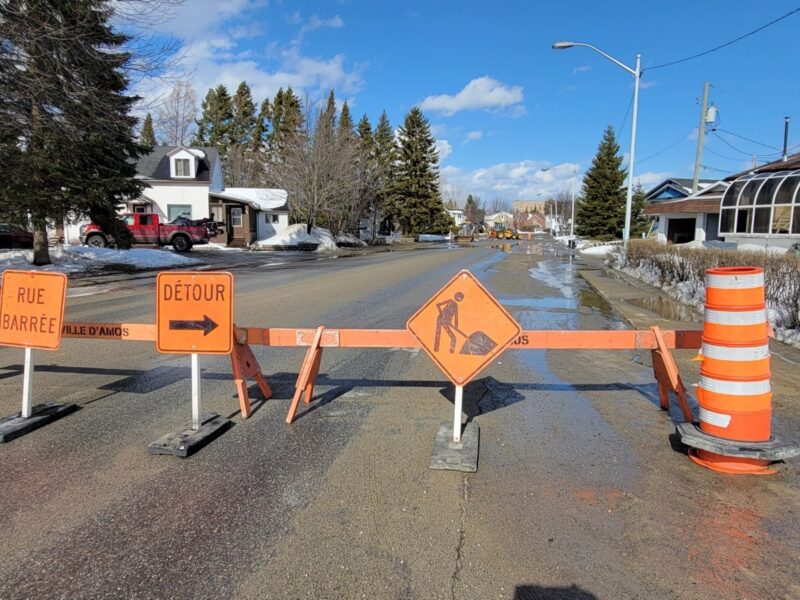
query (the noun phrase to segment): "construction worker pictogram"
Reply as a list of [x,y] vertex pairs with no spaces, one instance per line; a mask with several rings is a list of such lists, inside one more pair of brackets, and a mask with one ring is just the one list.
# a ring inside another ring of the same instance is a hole
[[233,277],[230,273],[210,272],[161,272],[157,278],[157,306],[156,310],[157,332],[157,349],[163,353],[173,353],[230,354],[233,346]]
[[407,327],[438,366],[457,385],[463,385],[474,377],[520,335],[521,329],[514,319],[478,281],[468,270],[460,272],[428,301],[408,322]]

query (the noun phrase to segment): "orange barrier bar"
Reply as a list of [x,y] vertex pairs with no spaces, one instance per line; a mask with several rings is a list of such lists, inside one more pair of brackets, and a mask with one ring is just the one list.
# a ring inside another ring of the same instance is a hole
[[[622,350],[655,349],[659,347],[655,336],[651,330],[587,330],[581,331],[525,330],[509,349],[551,349]],[[324,329],[319,347],[358,348],[419,348],[419,341],[406,329]],[[69,338],[77,338],[134,341],[155,341],[156,333],[155,324],[94,322],[68,322],[63,325],[62,336]],[[280,347],[307,347],[313,344],[317,328],[261,328],[249,327],[235,329],[240,343]],[[702,344],[702,330],[664,330],[662,332],[667,349],[699,349]]]
[[66,322],[62,328],[62,336],[69,338],[79,338],[132,341],[156,341],[156,324],[129,323],[85,322]]
[[[551,349],[622,350],[655,349],[659,347],[655,334],[649,330],[621,330],[617,331],[599,330],[569,331],[543,330],[525,330],[509,349]],[[417,348],[421,345],[410,332],[405,330],[324,329],[319,347],[358,348]],[[284,347],[309,347],[314,341],[317,329],[269,328],[245,328],[243,338],[248,344]],[[702,331],[698,330],[661,331],[667,348],[674,349],[699,349],[702,343]]]

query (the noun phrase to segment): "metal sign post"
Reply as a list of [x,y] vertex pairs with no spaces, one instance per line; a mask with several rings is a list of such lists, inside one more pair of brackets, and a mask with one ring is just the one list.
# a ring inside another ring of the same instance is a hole
[[453,424],[453,442],[457,443],[461,443],[461,422],[463,399],[463,386],[459,385],[455,385],[455,402]]
[[200,429],[201,421],[200,413],[201,401],[200,371],[199,366],[199,356],[196,352],[191,354],[192,388],[192,427],[195,431]]
[[32,348],[26,346],[24,357],[23,387],[22,398],[21,417],[24,419],[30,418],[32,413],[32,384],[34,364],[33,363],[33,353]]

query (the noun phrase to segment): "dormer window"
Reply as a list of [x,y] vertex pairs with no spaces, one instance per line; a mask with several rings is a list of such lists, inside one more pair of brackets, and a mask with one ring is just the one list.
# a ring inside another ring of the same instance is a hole
[[205,156],[204,152],[200,149],[188,148],[182,146],[178,146],[168,153],[170,169],[170,178],[175,179],[196,179],[200,162]]
[[174,161],[175,173],[175,177],[191,177],[190,159],[184,158],[175,158]]

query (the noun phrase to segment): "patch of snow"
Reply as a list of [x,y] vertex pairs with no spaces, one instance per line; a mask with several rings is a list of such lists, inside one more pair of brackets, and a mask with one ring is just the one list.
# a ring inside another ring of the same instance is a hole
[[195,247],[199,250],[225,251],[235,251],[240,252],[244,250],[243,248],[234,247],[226,246],[226,245],[214,242],[209,242],[208,244],[197,246]]
[[337,235],[335,239],[337,244],[345,246],[365,246],[368,244],[351,234],[345,233]]
[[435,234],[419,234],[418,239],[419,242],[443,242],[448,241],[449,237],[447,236]]
[[327,250],[335,250],[337,247],[336,242],[332,234],[328,229],[314,227],[316,228],[312,228],[312,235],[319,241],[319,245],[316,250],[318,251]]
[[281,246],[318,245],[320,241],[315,237],[308,234],[306,224],[300,224],[291,225],[284,231],[266,239],[257,241],[256,246]]
[[610,253],[619,248],[619,245],[598,245],[594,246],[591,246],[580,249],[580,253],[585,255],[600,256],[604,256]]
[[125,265],[143,269],[167,267],[199,263],[199,260],[165,250],[153,249],[144,249],[118,250],[114,249],[64,245],[49,248],[52,264],[41,267],[31,265],[33,250],[16,250],[0,251],[0,272],[11,269],[46,271],[69,273],[82,272],[94,267],[110,265]]

